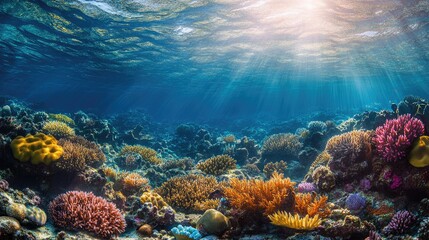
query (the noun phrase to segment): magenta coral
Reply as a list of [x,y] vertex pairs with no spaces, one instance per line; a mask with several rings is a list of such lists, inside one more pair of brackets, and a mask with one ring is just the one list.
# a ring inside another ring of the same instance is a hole
[[377,149],[377,153],[387,161],[390,162],[394,162],[398,160],[406,157],[407,151],[410,147],[415,139],[424,134],[424,126],[422,122],[418,119],[413,117],[409,114],[400,116],[396,119],[391,120],[387,120],[384,125],[381,126],[376,129],[376,134],[373,140],[374,140]]
[[64,228],[78,230],[85,230],[94,233],[99,236],[105,238],[110,238],[111,236],[118,235],[125,231],[126,223],[124,218],[120,212],[113,203],[108,202],[104,199],[96,196],[92,193],[81,192],[77,191],[70,191],[56,197],[49,205],[49,212],[53,219],[55,224],[56,225]]

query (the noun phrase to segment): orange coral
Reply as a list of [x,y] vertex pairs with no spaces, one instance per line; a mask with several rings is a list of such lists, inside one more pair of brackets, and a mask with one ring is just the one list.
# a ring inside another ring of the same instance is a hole
[[393,215],[395,212],[395,210],[393,206],[389,206],[385,204],[382,204],[381,206],[377,208],[378,207],[373,208],[372,206],[368,206],[367,209],[369,215],[377,216],[384,215]]
[[294,187],[295,183],[288,178],[284,179],[282,174],[275,172],[270,180],[263,182],[265,181],[255,179],[247,180],[231,179],[229,187],[224,188],[224,193],[233,208],[252,213],[268,215],[280,210],[292,210],[294,205]]
[[140,174],[136,173],[129,173],[122,180],[124,188],[128,190],[137,190],[142,187],[148,183],[148,179],[142,177]]
[[327,207],[327,203],[328,197],[326,196],[318,196],[317,194],[313,193],[299,193],[295,195],[295,212],[300,214],[301,215],[307,215],[307,214],[311,217],[318,215],[323,218],[329,216],[331,212],[329,208]]

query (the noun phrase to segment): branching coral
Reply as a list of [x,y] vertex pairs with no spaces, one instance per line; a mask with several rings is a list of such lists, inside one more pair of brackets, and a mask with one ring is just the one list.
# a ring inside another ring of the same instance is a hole
[[139,145],[125,145],[121,150],[120,154],[121,156],[126,157],[133,154],[137,154],[141,156],[143,160],[148,161],[155,164],[159,164],[163,161],[157,157],[157,155],[156,151],[150,148]]
[[410,229],[415,223],[416,219],[417,219],[415,215],[408,211],[404,210],[405,211],[399,211],[394,215],[389,223],[383,230],[384,233],[389,234],[401,234],[405,233],[410,230]]
[[49,121],[47,122],[46,122],[42,129],[45,133],[50,134],[56,137],[61,138],[61,137],[74,136],[75,134],[75,132],[73,128],[69,127],[66,123],[58,121]]
[[302,142],[301,144],[297,135],[291,134],[274,134],[267,138],[264,143],[262,149],[262,157],[266,162],[273,161],[284,160],[286,161],[292,158],[296,157],[299,151],[302,147]]
[[66,125],[74,126],[75,124],[74,120],[67,116],[68,115],[62,114],[49,114],[49,118],[52,120],[62,122],[68,124]]
[[301,215],[307,215],[307,214],[311,217],[318,215],[323,218],[329,216],[331,212],[327,205],[328,196],[318,196],[317,194],[303,193],[299,193],[295,195],[295,206],[294,208],[296,213],[298,213]]
[[106,158],[104,154],[100,149],[96,143],[88,141],[82,137],[78,136],[69,137],[60,139],[58,143],[63,147],[64,151],[61,160],[56,162],[56,166],[61,169],[71,172],[83,170],[86,166],[91,166],[95,167],[100,165],[105,162]]
[[386,121],[385,124],[377,128],[373,140],[376,146],[377,151],[378,155],[384,158],[388,162],[394,162],[405,158],[408,151],[414,141],[425,132],[423,123],[419,119],[412,117],[408,114],[397,117],[397,119],[389,120]]
[[113,203],[109,203],[105,199],[98,197],[91,193],[72,191],[57,196],[49,205],[49,212],[55,224],[60,227],[68,229],[81,230],[85,230],[94,233],[100,237],[107,238],[117,235],[125,231],[126,224],[123,216]]
[[261,180],[254,179],[248,180],[240,180],[235,178],[230,181],[230,185],[224,189],[224,193],[233,208],[243,211],[251,213],[268,215],[280,210],[292,210],[294,205],[294,187],[295,183],[288,178],[284,179],[282,174],[274,173],[272,178],[265,182]]
[[270,220],[273,225],[285,227],[293,229],[302,230],[312,230],[319,226],[321,224],[321,220],[317,214],[313,217],[309,217],[309,215],[307,215],[303,218],[302,218],[297,214],[293,215],[289,213],[282,211],[280,211],[268,216]]
[[203,162],[197,163],[196,168],[208,174],[215,175],[217,176],[223,174],[227,173],[228,170],[235,169],[236,167],[236,162],[234,159],[227,155],[217,155],[219,156],[215,156],[208,159]]
[[209,209],[215,209],[219,206],[220,202],[220,199],[208,199],[201,202],[196,202],[195,205],[195,209],[201,211],[205,211]]
[[199,175],[186,175],[188,176],[175,177],[170,179],[162,184],[162,186],[154,190],[163,197],[166,202],[175,208],[187,211],[196,210],[195,203],[200,202],[207,200],[210,194],[216,190],[220,189],[222,186],[218,183],[214,177],[206,177]]
[[263,172],[267,178],[271,178],[274,172],[281,173],[283,174],[287,168],[287,163],[284,161],[282,160],[278,162],[270,162],[265,165],[263,169]]
[[123,187],[125,191],[137,191],[144,186],[148,184],[148,179],[142,177],[140,174],[136,173],[126,173],[128,174],[124,174],[123,177],[120,182],[121,182]]

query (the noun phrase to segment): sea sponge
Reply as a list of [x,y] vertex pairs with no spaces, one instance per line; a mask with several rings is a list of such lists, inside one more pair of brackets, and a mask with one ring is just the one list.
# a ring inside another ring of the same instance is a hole
[[29,134],[25,137],[21,136],[16,137],[11,143],[11,147],[13,154],[14,158],[22,162],[28,162],[31,158],[31,163],[34,164],[45,163],[43,164],[49,165],[53,161],[57,161],[62,155],[64,151],[62,147],[57,144],[57,140],[52,136],[41,133],[38,133],[34,135]]
[[72,136],[70,137],[63,138],[58,141],[58,144],[62,146],[64,151],[60,161],[57,161],[55,165],[59,168],[63,170],[71,172],[84,170],[85,166],[91,166],[96,167],[100,165],[106,161],[106,157],[96,143],[89,141],[82,137],[78,136]]
[[302,218],[297,214],[293,215],[290,213],[282,211],[280,211],[273,214],[268,216],[268,217],[273,225],[285,227],[293,229],[302,230],[312,230],[319,226],[321,224],[321,220],[318,215],[316,215],[312,218],[307,215],[303,218]]
[[45,133],[50,134],[56,137],[61,138],[61,137],[74,136],[75,134],[75,132],[73,128],[69,127],[66,123],[58,121],[49,121],[47,122],[46,122],[42,129]]
[[208,159],[203,162],[197,163],[196,168],[208,174],[215,175],[217,176],[220,175],[227,173],[228,170],[231,170],[236,168],[236,162],[234,159],[227,155],[217,155],[219,156],[215,156]]
[[272,135],[266,139],[263,145],[262,150],[262,158],[266,162],[283,160],[287,161],[293,159],[291,158],[297,157],[298,152],[302,148],[302,144],[299,140],[299,136],[292,134],[285,134],[276,134]]
[[415,167],[425,167],[429,165],[429,136],[420,136],[414,143],[412,146],[412,150],[410,152],[408,156],[409,163]]
[[267,178],[271,178],[274,172],[280,173],[283,174],[287,168],[287,163],[284,161],[282,160],[278,162],[270,162],[265,165],[263,169],[263,172]]
[[161,196],[157,193],[153,191],[147,191],[142,194],[140,198],[140,202],[143,203],[150,202],[159,209],[161,209],[165,206],[169,206],[168,205]]
[[313,173],[312,178],[314,182],[320,190],[324,191],[328,191],[332,190],[335,186],[335,177],[331,170],[327,167],[323,166],[320,166],[315,169]]
[[224,233],[229,227],[230,226],[229,219],[220,212],[214,209],[209,209],[199,218],[196,224],[198,230],[207,234],[208,235],[218,235],[218,236]]
[[218,183],[214,177],[206,177],[199,175],[188,175],[186,176],[174,177],[163,183],[161,187],[154,190],[162,196],[167,203],[175,208],[186,211],[196,210],[195,206],[196,202],[201,202],[209,198],[210,194],[217,190],[221,189],[222,185]]
[[233,208],[249,213],[259,215],[268,215],[280,210],[292,210],[294,203],[294,187],[295,183],[288,178],[283,178],[283,175],[275,172],[272,178],[266,182],[257,179],[245,180],[240,180],[236,178],[230,180],[229,186],[224,188],[223,192]]
[[373,139],[374,143],[375,143],[378,155],[388,162],[394,162],[402,159],[406,157],[407,152],[411,146],[414,141],[419,137],[423,135],[425,131],[423,123],[419,119],[412,117],[408,114],[397,117],[399,118],[391,120],[386,120],[385,124],[377,128],[375,136]]
[[126,145],[121,149],[120,156],[125,157],[126,157],[130,155],[136,154],[140,155],[143,160],[148,161],[155,164],[159,164],[163,161],[157,157],[157,152],[154,150],[150,148],[139,145]]
[[61,122],[68,124],[66,125],[74,126],[75,124],[74,120],[72,119],[68,116],[64,114],[49,114],[49,118],[52,120],[58,121]]
[[102,198],[96,196],[92,193],[81,192],[77,191],[70,191],[56,197],[49,205],[49,212],[53,220],[55,225],[66,229],[83,230],[91,232],[103,238],[109,238],[125,231],[126,223],[124,218],[121,213],[114,204],[109,202]]

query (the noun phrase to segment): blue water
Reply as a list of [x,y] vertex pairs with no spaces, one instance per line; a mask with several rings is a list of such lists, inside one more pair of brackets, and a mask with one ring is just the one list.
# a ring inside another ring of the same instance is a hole
[[81,110],[107,115],[140,108],[159,121],[199,121],[240,119],[283,120],[317,112],[351,114],[370,109],[389,108],[391,102],[398,102],[405,96],[410,94],[427,97],[429,77],[429,1],[351,1],[329,0],[255,1],[189,0],[175,1],[133,0],[119,1],[108,0],[34,1],[2,0],[0,4],[0,94],[14,97],[33,103],[41,109],[54,112],[73,112]]

